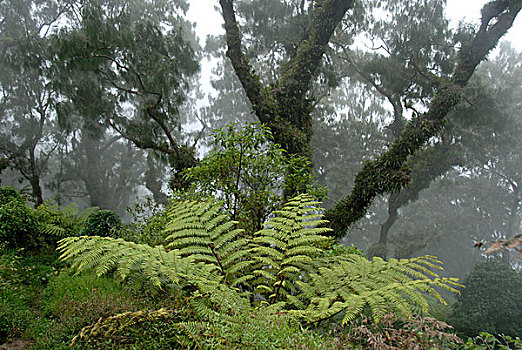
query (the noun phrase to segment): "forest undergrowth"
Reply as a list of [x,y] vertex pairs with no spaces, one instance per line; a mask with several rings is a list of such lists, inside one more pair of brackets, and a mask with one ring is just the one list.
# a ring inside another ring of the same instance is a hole
[[[322,216],[321,204],[306,192],[290,199],[269,196],[271,189],[254,198],[249,191],[214,192],[212,176],[200,176],[206,170],[235,159],[216,154],[189,175],[199,179],[192,190],[177,193],[166,207],[140,203],[130,210],[135,219],[124,225],[114,213],[93,208],[81,211],[73,203],[62,208],[47,201],[34,210],[19,192],[9,187],[0,188],[1,243],[0,268],[0,342],[3,349],[25,348],[42,349],[363,349],[521,349],[516,320],[496,329],[495,335],[474,330],[470,333],[460,329],[456,312],[466,307],[452,308],[453,298],[442,298],[441,289],[459,295],[464,286],[455,279],[441,276],[442,262],[432,255],[403,259],[367,258],[361,250],[336,243]],[[245,212],[257,206],[259,210],[269,208],[261,228],[250,222]],[[249,154],[249,167],[260,167],[259,154]],[[516,281],[521,275],[513,271],[507,280]],[[272,201],[271,206],[262,206],[267,197]],[[511,287],[520,295],[518,284]]]

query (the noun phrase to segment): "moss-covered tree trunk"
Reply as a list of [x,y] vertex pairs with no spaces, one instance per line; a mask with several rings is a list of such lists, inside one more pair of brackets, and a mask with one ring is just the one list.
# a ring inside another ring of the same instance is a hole
[[335,29],[346,13],[353,5],[353,0],[324,0],[316,1],[311,16],[310,24],[306,30],[306,39],[298,44],[296,54],[282,67],[279,79],[270,86],[264,86],[250,64],[244,52],[241,42],[241,33],[236,19],[232,0],[220,0],[221,9],[225,24],[226,40],[228,48],[227,54],[252,106],[253,110],[261,122],[271,128],[275,142],[279,144],[291,154],[296,154],[311,157],[310,141],[312,134],[311,113],[313,109],[312,104],[312,98],[309,94],[310,83],[321,60],[332,35]]
[[[522,5],[522,0],[507,1],[497,0],[486,4],[482,10],[482,23],[470,44],[461,48],[458,61],[452,78],[440,84],[427,112],[417,117],[406,125],[389,150],[373,161],[367,162],[356,177],[353,192],[325,214],[337,236],[343,236],[349,226],[364,216],[369,206],[376,196],[398,191],[411,182],[411,172],[406,166],[407,161],[433,137],[439,135],[443,128],[446,115],[460,102],[464,88],[478,65],[494,47],[511,26]],[[315,2],[305,40],[298,44],[297,53],[282,67],[279,80],[269,86],[264,86],[248,61],[241,43],[241,33],[236,19],[232,0],[220,0],[225,26],[227,46],[227,54],[252,106],[253,110],[261,122],[271,128],[275,141],[291,154],[311,156],[310,142],[312,131],[311,113],[313,108],[309,94],[309,86],[327,46],[335,29],[346,13],[353,5],[353,0],[320,0]]]
[[400,136],[392,145],[389,150],[373,161],[366,162],[356,177],[354,186],[351,193],[325,214],[325,218],[329,220],[337,236],[343,236],[349,226],[364,216],[369,206],[376,196],[397,191],[410,183],[411,174],[406,165],[409,157],[413,155],[427,143],[429,139],[440,134],[444,126],[444,120],[448,113],[461,101],[463,90],[478,65],[497,44],[499,40],[512,25],[515,18],[522,6],[522,0],[512,1],[504,1],[500,0],[487,3],[482,10],[482,16],[481,25],[470,44],[461,48],[458,61],[453,75],[449,81],[441,84],[431,102],[427,112],[419,116],[407,124]]

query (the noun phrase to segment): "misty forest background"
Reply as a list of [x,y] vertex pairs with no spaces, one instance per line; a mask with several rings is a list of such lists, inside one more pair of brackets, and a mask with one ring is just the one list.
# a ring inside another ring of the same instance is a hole
[[[83,327],[124,311],[161,309],[168,288],[152,293],[146,288],[117,284],[109,277],[71,276],[55,251],[58,240],[71,236],[108,236],[153,246],[161,243],[179,200],[221,200],[224,212],[244,231],[243,238],[253,237],[295,196],[307,193],[320,202],[314,204],[327,220],[316,228],[329,239],[322,247],[327,257],[354,254],[375,261],[435,256],[445,264],[440,276],[458,278],[467,287],[462,294],[442,292],[450,306],[431,306],[430,314],[456,328],[455,332],[466,341],[486,331],[504,340],[522,335],[522,285],[520,252],[522,219],[522,54],[501,39],[522,7],[522,1],[493,0],[482,8],[480,24],[461,23],[452,27],[445,15],[446,0],[400,0],[355,2],[344,0],[216,0],[225,28],[225,35],[208,36],[202,46],[187,15],[188,1],[182,0],[0,0],[0,215],[3,222],[0,233],[0,344],[22,339],[35,348],[66,346]],[[392,330],[409,327],[376,322],[371,302],[349,321],[351,332],[324,324],[338,313],[326,317],[288,323],[288,333],[302,332],[301,339],[282,344],[265,335],[267,348],[320,348],[318,344],[372,348],[408,348]],[[196,327],[182,332],[172,313],[151,315],[131,334],[82,343],[84,347],[140,348],[124,339],[145,337],[141,348],[176,346],[190,348],[252,348],[246,340],[220,341],[219,329],[210,334]],[[169,306],[171,311],[197,295],[214,293],[186,285]],[[196,307],[179,317],[185,322],[218,322]],[[230,282],[243,292],[251,292],[252,306],[264,295],[245,280]],[[211,65],[210,87],[201,76],[200,65]],[[464,346],[449,336],[447,345],[421,345],[442,348]],[[463,307],[465,292],[481,311]],[[483,253],[494,242],[500,242],[491,254]],[[278,293],[266,296],[269,305],[279,297]],[[105,289],[104,295],[93,297],[95,290]],[[305,251],[314,260],[319,252]],[[81,287],[65,292],[75,282]],[[167,340],[159,346],[158,333]],[[290,299],[299,288],[287,291]],[[417,337],[411,344],[425,344]]]

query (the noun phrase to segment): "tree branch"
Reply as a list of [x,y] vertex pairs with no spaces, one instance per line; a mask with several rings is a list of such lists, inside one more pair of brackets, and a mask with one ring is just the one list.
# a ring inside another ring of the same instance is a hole
[[344,56],[339,57],[348,62],[358,75],[365,81],[369,84],[386,99],[392,105],[394,113],[394,120],[389,126],[393,133],[394,137],[397,137],[404,126],[403,121],[403,109],[402,104],[400,100],[397,96],[390,92],[385,89],[382,85],[377,83],[371,76],[363,71],[354,61],[346,49],[343,45],[337,44],[343,50]]
[[[326,212],[325,217],[336,232],[336,236],[343,236],[345,232],[351,225],[364,216],[368,208],[376,196],[398,191],[410,182],[410,171],[406,166],[408,159],[426,144],[430,138],[439,134],[444,126],[444,120],[447,115],[461,100],[464,87],[472,75],[477,66],[496,45],[501,36],[507,32],[522,7],[522,0],[503,2],[502,8],[497,8],[494,16],[483,19],[483,23],[470,45],[462,47],[454,74],[449,82],[441,85],[432,100],[428,111],[407,124],[400,136],[392,145],[389,150],[373,161],[365,163],[362,170],[357,174],[351,194],[342,200],[332,209]],[[490,23],[495,17],[497,21],[493,26],[484,25],[485,22]]]
[[238,77],[255,112],[262,122],[265,114],[264,107],[266,101],[262,93],[263,86],[258,77],[256,77],[250,64],[243,50],[241,43],[241,36],[233,7],[233,0],[220,0],[220,4],[222,9],[222,14],[225,24],[227,48],[226,56],[231,60],[235,73]]
[[312,20],[309,27],[307,40],[299,45],[296,56],[285,65],[279,83],[280,90],[289,98],[303,99],[308,91],[310,82],[324,54],[335,29],[346,13],[353,5],[353,0],[324,0],[316,2],[312,15]]
[[138,148],[145,149],[149,149],[157,151],[166,154],[175,154],[174,150],[170,149],[170,148],[163,145],[159,145],[153,142],[148,143],[135,137],[131,135],[126,133],[123,129],[119,127],[109,118],[107,118],[107,123],[122,137],[130,141],[135,144]]

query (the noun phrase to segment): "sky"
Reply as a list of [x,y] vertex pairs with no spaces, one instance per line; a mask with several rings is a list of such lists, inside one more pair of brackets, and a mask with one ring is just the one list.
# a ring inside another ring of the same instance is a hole
[[[223,33],[222,23],[222,19],[216,8],[219,4],[218,0],[189,0],[191,5],[187,15],[191,21],[196,22],[196,32],[200,38],[201,45],[205,43],[205,37],[210,34],[214,35]],[[487,0],[447,0],[446,12],[452,23],[452,25],[456,25],[459,21],[463,19],[468,22],[478,24],[480,17],[480,10]],[[509,40],[518,51],[522,51],[522,13],[516,19],[513,26],[504,38],[504,40]]]

